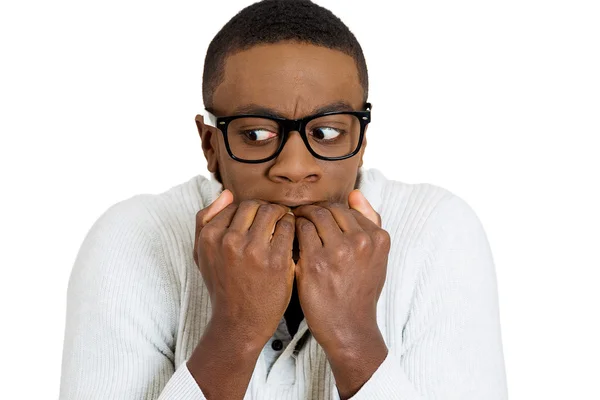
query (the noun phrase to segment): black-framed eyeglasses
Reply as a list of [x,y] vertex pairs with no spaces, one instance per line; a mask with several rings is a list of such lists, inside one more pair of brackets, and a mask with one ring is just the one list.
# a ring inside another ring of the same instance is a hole
[[247,114],[216,117],[206,109],[210,122],[222,132],[227,150],[231,158],[241,162],[250,163],[259,163],[268,161],[277,157],[283,149],[291,131],[298,131],[310,154],[319,159],[333,161],[347,159],[357,154],[362,144],[366,126],[371,122],[371,103],[365,103],[365,111],[336,111],[317,114],[294,120],[271,116],[252,114]]

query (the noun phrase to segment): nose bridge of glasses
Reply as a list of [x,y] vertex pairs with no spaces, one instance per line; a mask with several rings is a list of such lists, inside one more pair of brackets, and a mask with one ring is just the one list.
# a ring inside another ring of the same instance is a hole
[[282,121],[281,123],[283,130],[283,135],[288,134],[293,131],[298,131],[296,132],[302,133],[303,125],[303,120],[285,120],[287,121]]
[[[282,129],[283,141],[281,150],[284,151],[287,147],[289,152],[290,144],[294,145],[290,141],[292,132],[298,132],[298,139],[299,143],[294,146],[300,146],[303,148],[305,148],[306,144],[302,130],[306,128],[303,120],[287,120],[285,121],[280,121]],[[297,153],[296,151],[292,153]],[[308,151],[308,149],[304,150]]]

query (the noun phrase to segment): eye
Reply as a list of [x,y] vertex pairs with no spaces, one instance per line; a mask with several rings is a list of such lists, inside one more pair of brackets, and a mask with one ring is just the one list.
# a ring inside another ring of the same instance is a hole
[[252,141],[262,141],[270,139],[277,136],[278,134],[269,130],[265,129],[252,129],[248,130],[245,130],[239,133],[245,136]]
[[343,135],[344,131],[340,129],[329,127],[323,126],[325,127],[317,127],[312,129],[311,132],[312,136],[319,140],[332,140],[337,138],[337,137]]

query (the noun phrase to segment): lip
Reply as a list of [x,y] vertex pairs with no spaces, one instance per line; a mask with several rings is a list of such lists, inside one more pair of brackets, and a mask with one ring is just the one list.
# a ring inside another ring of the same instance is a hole
[[313,203],[309,203],[293,204],[286,204],[280,203],[287,206],[292,209],[292,210],[297,208],[298,207],[305,205],[311,204]]
[[309,205],[318,202],[318,200],[314,201],[305,201],[295,202],[275,201],[272,202],[280,204],[291,208],[292,209],[296,208],[303,205]]

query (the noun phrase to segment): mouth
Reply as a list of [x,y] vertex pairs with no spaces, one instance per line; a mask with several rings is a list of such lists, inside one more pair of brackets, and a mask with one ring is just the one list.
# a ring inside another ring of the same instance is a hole
[[292,210],[298,207],[305,205],[310,205],[315,203],[319,201],[318,200],[316,201],[312,201],[292,202],[277,202],[280,204],[288,207],[292,209]]

